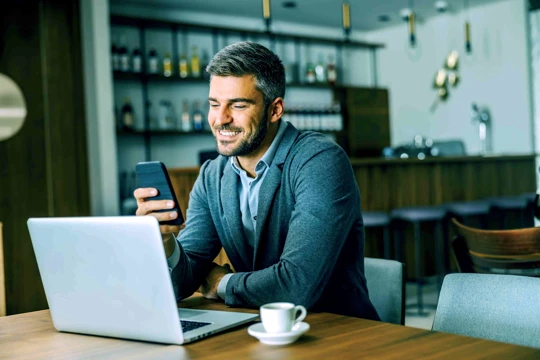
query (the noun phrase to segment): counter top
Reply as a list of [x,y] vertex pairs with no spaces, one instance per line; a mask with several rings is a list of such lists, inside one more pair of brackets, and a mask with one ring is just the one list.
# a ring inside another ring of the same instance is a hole
[[422,160],[415,158],[402,159],[400,158],[385,158],[381,157],[373,158],[351,158],[350,160],[353,167],[356,165],[366,165],[375,164],[379,165],[386,164],[405,164],[412,163],[416,164],[427,163],[448,163],[471,162],[492,162],[497,161],[520,160],[534,159],[537,155],[535,154],[509,154],[507,155],[501,154],[491,155],[482,156],[478,155],[464,156],[450,156],[428,157]]

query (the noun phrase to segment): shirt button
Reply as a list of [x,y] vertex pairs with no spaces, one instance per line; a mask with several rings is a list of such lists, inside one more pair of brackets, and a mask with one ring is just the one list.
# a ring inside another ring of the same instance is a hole
[[249,182],[250,187],[252,184],[252,182]]
[[257,220],[257,216],[255,216],[252,218],[256,221]]

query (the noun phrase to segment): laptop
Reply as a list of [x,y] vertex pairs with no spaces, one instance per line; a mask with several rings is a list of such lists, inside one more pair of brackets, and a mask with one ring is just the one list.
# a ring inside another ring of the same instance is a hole
[[54,327],[59,331],[171,344],[184,344],[233,327],[255,320],[259,314],[223,311],[187,309],[178,309],[157,219],[149,216],[115,216],[103,217],[29,218],[28,227],[50,310]]

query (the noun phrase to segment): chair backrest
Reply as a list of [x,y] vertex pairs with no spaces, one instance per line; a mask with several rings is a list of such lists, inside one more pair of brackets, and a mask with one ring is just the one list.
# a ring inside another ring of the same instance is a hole
[[404,325],[405,305],[405,272],[403,264],[397,261],[391,260],[372,258],[365,258],[365,275],[370,299],[378,313],[382,321],[385,322]]
[[441,290],[433,324],[432,330],[532,347],[540,347],[540,309],[538,298],[540,291],[540,279],[529,277],[509,275],[485,274],[450,274],[445,277]]
[[461,272],[491,273],[496,272],[535,276],[540,276],[540,227],[509,230],[486,230],[469,227],[462,224],[453,217],[452,222],[456,233],[456,237],[451,245],[459,268]]
[[0,316],[5,316],[6,312],[5,281],[4,262],[3,249],[2,224],[1,221],[0,224]]

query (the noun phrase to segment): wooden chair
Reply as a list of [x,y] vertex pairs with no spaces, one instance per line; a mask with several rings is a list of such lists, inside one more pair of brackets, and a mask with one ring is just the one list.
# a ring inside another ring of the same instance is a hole
[[0,221],[0,317],[6,315],[6,311],[5,282],[4,264],[3,249],[2,225]]
[[457,235],[452,243],[453,252],[460,272],[467,273],[493,273],[532,276],[540,276],[540,227],[536,227],[510,230],[484,230],[465,226],[453,217],[452,222]]

